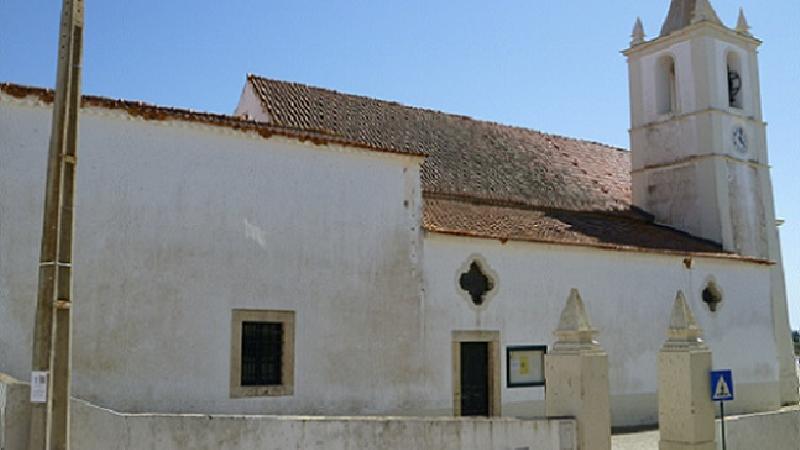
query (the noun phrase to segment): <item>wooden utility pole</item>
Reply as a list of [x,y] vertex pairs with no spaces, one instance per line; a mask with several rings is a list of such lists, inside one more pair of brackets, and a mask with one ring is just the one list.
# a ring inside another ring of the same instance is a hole
[[[60,30],[56,87],[53,105],[52,129],[48,157],[35,329],[33,337],[32,378],[32,410],[30,450],[69,450],[71,359],[73,206],[78,139],[78,118],[80,103],[80,85],[84,12],[84,0],[63,0]],[[33,392],[39,385],[45,389],[43,395]]]

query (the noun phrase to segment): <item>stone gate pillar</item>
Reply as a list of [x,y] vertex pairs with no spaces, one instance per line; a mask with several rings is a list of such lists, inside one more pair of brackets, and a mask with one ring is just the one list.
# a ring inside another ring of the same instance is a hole
[[678,291],[672,311],[667,340],[659,353],[658,364],[658,402],[660,435],[659,450],[716,450],[714,405],[710,398],[710,373],[712,365],[712,356],[710,351],[701,339],[701,332],[689,307],[682,291]]
[[594,339],[598,332],[591,325],[578,290],[573,288],[561,314],[559,326],[555,333],[557,339],[552,351],[545,355],[545,367],[546,389],[545,397],[546,413],[548,417],[573,416],[577,419],[577,450],[611,450],[611,438],[608,367],[608,356]]

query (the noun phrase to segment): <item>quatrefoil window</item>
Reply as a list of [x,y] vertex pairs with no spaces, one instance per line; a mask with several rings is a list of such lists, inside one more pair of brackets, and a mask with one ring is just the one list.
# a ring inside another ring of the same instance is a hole
[[716,312],[718,308],[718,305],[722,303],[723,297],[722,293],[713,280],[708,282],[706,287],[702,292],[702,298],[703,302],[707,304],[711,312]]
[[484,306],[495,289],[495,281],[493,275],[490,270],[487,270],[486,265],[477,258],[470,258],[470,261],[460,270],[458,278],[458,285],[462,292],[475,306],[480,307]]

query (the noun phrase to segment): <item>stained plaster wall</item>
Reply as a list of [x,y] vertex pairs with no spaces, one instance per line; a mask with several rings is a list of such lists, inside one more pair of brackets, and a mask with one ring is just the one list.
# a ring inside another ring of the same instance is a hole
[[[796,404],[800,398],[791,355],[788,314],[783,267],[775,216],[773,192],[767,149],[766,128],[762,113],[757,49],[759,42],[726,29],[707,24],[700,24],[674,34],[633,48],[627,52],[630,78],[631,118],[632,195],[634,204],[654,215],[657,221],[722,244],[726,250],[745,255],[769,259],[776,262],[771,274],[773,329],[780,356],[783,404]],[[672,114],[658,115],[656,107],[656,73],[658,58],[669,54],[675,61],[677,91],[677,108]],[[728,56],[731,52],[739,58],[742,85],[740,109],[729,106],[727,72]],[[735,148],[733,132],[740,127],[744,132],[748,147],[744,150]]]
[[[761,115],[757,56],[749,41],[738,40],[710,28],[695,30],[689,34],[650,44],[651,48],[629,55],[631,90],[631,137],[634,203],[655,215],[657,220],[693,234],[723,243],[727,249],[751,256],[768,257],[767,243],[758,237],[764,235],[765,223],[744,218],[764,218],[767,212],[765,204],[771,202],[771,188],[768,194],[756,188],[743,192],[738,186],[759,186],[762,178],[769,181],[765,128]],[[677,93],[676,110],[668,114],[658,114],[656,106],[657,75],[662,69],[658,61],[666,54],[675,60]],[[742,109],[728,106],[727,56],[734,52],[742,63]],[[743,127],[748,143],[747,153],[742,153],[735,149],[732,133],[736,127]]]
[[[534,449],[575,450],[576,421],[571,418],[523,420],[507,418],[468,418],[375,416],[363,417],[333,416],[300,416],[173,414],[129,414],[101,408],[84,401],[72,399],[71,447],[82,450],[172,450],[214,450],[250,448],[283,450],[288,449],[352,450],[363,449],[428,449],[433,450]],[[30,411],[28,400],[30,392],[29,385],[18,382],[0,373],[0,448],[7,450],[28,450]]]
[[[119,111],[87,109],[81,117],[76,216],[74,314],[74,396],[122,411],[237,413],[365,414],[401,410],[422,400],[421,324],[419,318],[420,273],[417,267],[422,238],[419,229],[419,164],[422,159],[333,146],[317,146],[277,137],[267,138],[188,122],[144,121]],[[44,179],[51,115],[49,107],[32,100],[0,99],[0,370],[28,380],[35,304]],[[231,312],[234,308],[296,310],[294,395],[290,397],[229,399]]]
[[84,450],[108,450],[109,441],[115,443],[114,450],[147,450],[155,448],[162,450],[225,450],[248,449],[281,450],[291,449],[304,450],[401,450],[408,449],[431,450],[482,450],[487,449],[510,450],[575,450],[575,421],[571,419],[557,420],[520,420],[505,418],[470,418],[379,417],[237,416],[119,414],[84,403],[74,402],[76,415],[73,425],[72,446]]
[[[450,344],[452,330],[499,330],[502,355],[501,371],[503,415],[531,416],[543,413],[543,388],[506,388],[506,347],[514,345],[552,345],[560,314],[571,288],[580,290],[594,326],[600,330],[599,342],[609,355],[612,414],[614,426],[657,422],[657,354],[665,339],[671,310],[677,290],[683,289],[713,352],[714,367],[734,369],[737,400],[729,406],[731,411],[769,410],[779,406],[778,367],[772,327],[769,268],[761,265],[704,258],[695,259],[693,269],[686,269],[682,257],[599,250],[586,248],[466,238],[430,233],[425,237],[425,386],[430,412],[446,413],[452,403]],[[481,255],[496,276],[496,291],[483,309],[477,309],[461,295],[457,282],[459,269],[474,255]],[[724,293],[724,301],[713,314],[700,298],[706,282],[713,278]]]

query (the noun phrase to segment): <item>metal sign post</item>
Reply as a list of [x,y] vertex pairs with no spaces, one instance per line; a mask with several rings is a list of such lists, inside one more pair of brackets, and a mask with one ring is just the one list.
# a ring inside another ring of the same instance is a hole
[[719,403],[720,407],[721,427],[722,450],[727,450],[726,441],[725,420],[724,405],[724,401],[720,401]]
[[734,388],[732,374],[732,370],[719,370],[710,372],[711,397],[712,401],[718,401],[720,405],[721,429],[722,449],[727,450],[726,442],[725,423],[724,402],[734,400]]
[[73,209],[78,140],[78,118],[80,103],[80,83],[84,13],[84,0],[63,0],[60,29],[56,87],[53,105],[53,117],[47,168],[39,274],[39,280],[32,355],[30,450],[69,450],[71,359]]

